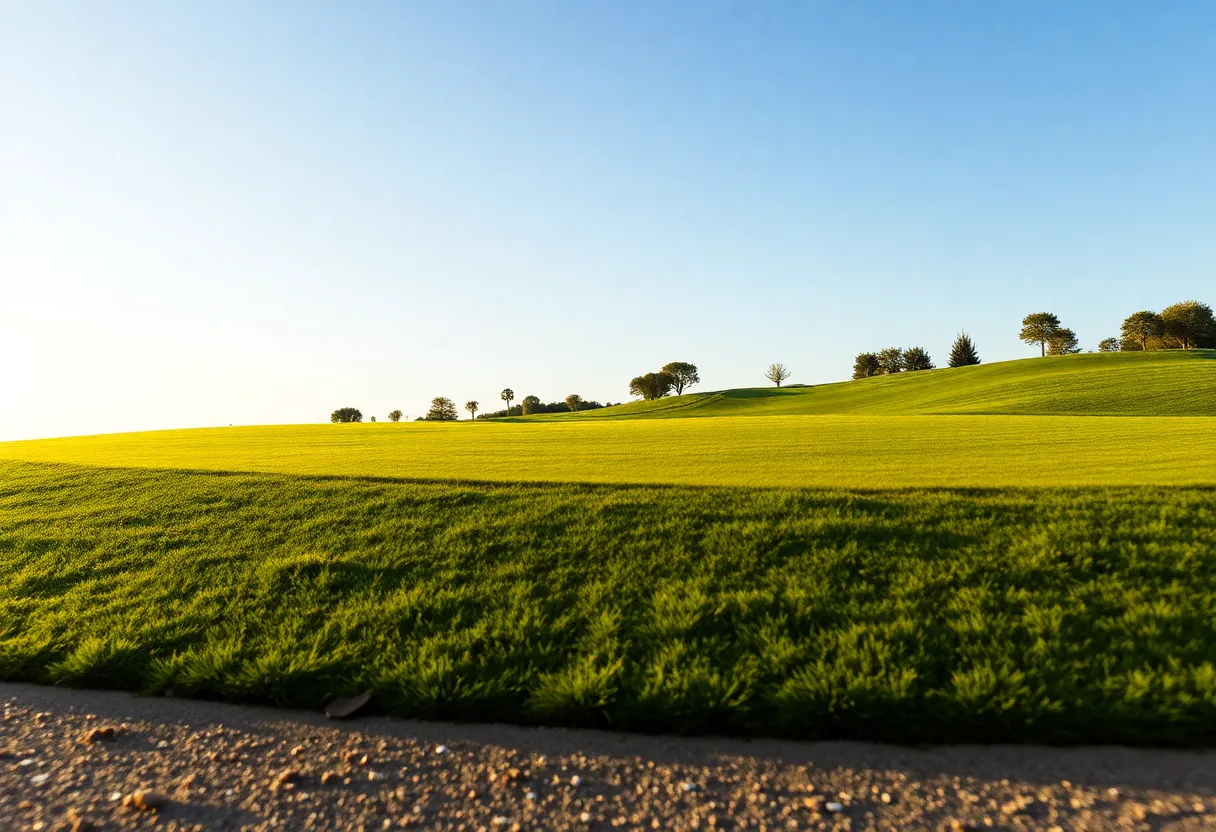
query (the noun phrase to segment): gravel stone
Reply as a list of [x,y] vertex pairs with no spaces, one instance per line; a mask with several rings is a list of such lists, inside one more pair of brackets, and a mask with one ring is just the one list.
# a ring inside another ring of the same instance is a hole
[[[859,743],[660,737],[491,725],[457,725],[374,718],[336,722],[321,715],[164,698],[0,683],[0,828],[36,832],[111,830],[364,830],[429,829],[474,832],[498,830],[791,829],[1216,830],[1216,753],[1117,748],[968,747],[915,749]],[[108,726],[114,733],[86,738]]]

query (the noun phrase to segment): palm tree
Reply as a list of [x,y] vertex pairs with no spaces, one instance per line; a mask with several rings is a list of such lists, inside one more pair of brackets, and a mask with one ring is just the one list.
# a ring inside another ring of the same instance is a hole
[[467,401],[464,406],[467,411],[471,414],[471,419],[475,419],[475,415],[478,409],[479,405],[478,401]]
[[510,416],[511,401],[514,399],[515,395],[512,389],[507,388],[502,391],[500,398],[507,403],[507,416]]

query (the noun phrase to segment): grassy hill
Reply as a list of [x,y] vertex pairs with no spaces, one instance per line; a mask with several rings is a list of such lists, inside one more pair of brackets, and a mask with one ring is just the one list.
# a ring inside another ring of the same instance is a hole
[[0,678],[102,686],[316,708],[332,696],[373,689],[380,709],[400,715],[637,729],[907,741],[1052,741],[1191,745],[1216,743],[1216,365],[1210,352],[1037,359],[807,388],[702,394],[586,414],[483,422],[275,426],[135,433],[0,444]]
[[580,415],[576,418],[690,417],[732,415],[891,414],[1127,415],[1216,415],[1216,350],[1088,354],[1028,359],[950,369],[933,370],[808,387],[740,389],[690,394],[648,402],[636,402]]

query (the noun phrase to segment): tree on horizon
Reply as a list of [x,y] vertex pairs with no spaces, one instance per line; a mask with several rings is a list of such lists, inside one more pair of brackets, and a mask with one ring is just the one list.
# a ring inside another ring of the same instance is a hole
[[852,379],[857,380],[874,376],[879,375],[879,369],[878,356],[874,353],[867,353],[858,354],[855,360]]
[[890,347],[880,350],[877,355],[879,375],[895,374],[903,371],[903,350],[897,347]]
[[580,395],[573,393],[565,397],[565,403],[571,412],[577,412],[580,404],[582,403],[582,399]]
[[465,403],[464,408],[471,414],[470,417],[471,420],[476,418],[476,413],[479,407],[479,403],[474,400]]
[[1048,340],[1046,353],[1053,356],[1075,354],[1080,352],[1079,341],[1073,330],[1066,328],[1058,328]]
[[1098,346],[1099,352],[1116,352],[1121,351],[1122,346],[1120,340],[1113,337],[1109,337],[1099,342]]
[[904,350],[902,356],[902,361],[903,369],[907,372],[936,369],[928,352],[921,347],[916,346]]
[[388,414],[388,418],[390,421],[395,423],[400,421],[403,415],[402,411],[398,409],[395,409]]
[[511,403],[515,396],[514,391],[510,388],[506,388],[500,393],[500,398],[506,402],[506,415],[510,417]]
[[957,367],[979,365],[981,361],[973,341],[964,330],[958,334],[952,346],[948,362],[949,367]]
[[1210,306],[1195,300],[1189,300],[1166,307],[1161,314],[1165,336],[1179,343],[1182,349],[1189,349],[1197,347],[1200,340],[1216,339],[1216,319]]
[[451,399],[444,397],[435,397],[432,401],[431,406],[427,413],[422,419],[426,421],[456,421],[458,417],[455,404]]
[[1160,314],[1151,311],[1143,310],[1128,316],[1124,321],[1121,327],[1121,336],[1124,342],[1133,341],[1137,343],[1141,350],[1147,350],[1149,340],[1159,338],[1165,334],[1165,324]]
[[787,380],[791,376],[791,372],[783,363],[771,363],[765,373],[765,378],[775,383],[776,387],[780,388],[783,381]]
[[666,373],[673,378],[673,388],[678,396],[683,394],[684,390],[700,382],[697,365],[685,362],[670,362],[661,368],[661,372]]
[[1019,338],[1030,345],[1037,344],[1041,347],[1041,357],[1047,354],[1046,348],[1049,341],[1061,328],[1060,322],[1057,316],[1051,313],[1032,313],[1024,318]]
[[629,386],[629,392],[633,395],[639,396],[646,400],[656,400],[668,394],[674,385],[674,381],[670,374],[662,372],[645,374],[632,379]]
[[336,410],[331,413],[331,423],[357,423],[362,421],[362,414],[357,408],[349,407],[344,407]]

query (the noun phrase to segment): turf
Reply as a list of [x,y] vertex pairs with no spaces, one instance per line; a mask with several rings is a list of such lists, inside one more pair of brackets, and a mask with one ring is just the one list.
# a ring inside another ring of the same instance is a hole
[[317,474],[483,480],[708,485],[862,487],[1128,485],[1216,484],[1216,418],[1167,418],[967,416],[789,416],[667,420],[554,421],[547,423],[502,423],[317,425],[154,432],[0,444],[0,458],[103,465]]
[[883,414],[940,414],[1216,416],[1216,350],[1165,351],[1086,354],[1021,360],[901,374],[810,387],[754,388],[690,394],[576,414],[578,419],[658,418],[736,415]]
[[416,482],[302,476],[112,469],[0,461],[0,677],[124,688],[315,708],[332,695],[372,688],[383,709],[401,715],[640,729],[919,741],[1022,741],[1210,744],[1216,737],[1216,494],[1204,488],[1122,488],[881,491]]

